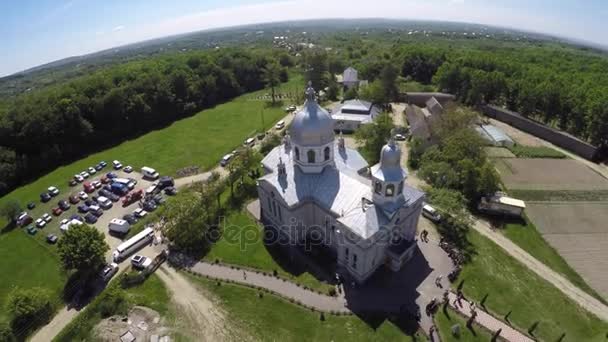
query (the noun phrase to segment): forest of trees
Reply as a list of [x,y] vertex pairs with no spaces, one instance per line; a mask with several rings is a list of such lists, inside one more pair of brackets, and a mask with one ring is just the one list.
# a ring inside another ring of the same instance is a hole
[[[66,162],[169,123],[177,119],[193,114],[202,109],[233,98],[238,95],[263,88],[267,82],[266,65],[278,62],[291,63],[290,59],[276,57],[276,51],[260,50],[224,49],[226,50],[175,54],[117,65],[65,83],[22,95],[0,104],[0,195],[4,194],[17,186]],[[279,74],[281,82],[287,81],[287,72],[283,68]]]

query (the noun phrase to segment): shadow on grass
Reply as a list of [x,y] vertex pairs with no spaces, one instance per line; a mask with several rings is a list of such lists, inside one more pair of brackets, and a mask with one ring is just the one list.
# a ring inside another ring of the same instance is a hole
[[17,227],[16,223],[12,222],[8,222],[0,231],[0,235],[11,232],[12,231]]

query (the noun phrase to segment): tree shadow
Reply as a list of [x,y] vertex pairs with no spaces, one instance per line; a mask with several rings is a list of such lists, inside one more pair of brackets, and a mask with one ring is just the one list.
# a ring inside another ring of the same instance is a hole
[[0,230],[0,235],[8,233],[14,230],[17,226],[15,222],[11,221],[10,221],[1,229]]

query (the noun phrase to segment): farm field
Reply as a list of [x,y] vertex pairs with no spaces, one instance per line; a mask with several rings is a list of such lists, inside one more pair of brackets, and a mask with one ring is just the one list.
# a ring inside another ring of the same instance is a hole
[[576,160],[564,159],[535,159],[515,158],[495,159],[496,167],[507,189],[542,190],[604,190],[608,189],[608,180],[603,177]]
[[262,298],[258,298],[258,291],[243,286],[223,283],[219,286],[214,282],[186,274],[203,292],[212,294],[227,313],[231,322],[252,336],[253,340],[268,341],[427,341],[420,333],[416,338],[405,335],[401,328],[392,322],[388,321],[377,322],[373,321],[368,324],[357,316],[335,316],[328,314],[324,314],[324,320],[320,320],[320,314],[302,308],[273,295],[264,293]]
[[528,202],[528,214],[546,241],[561,254],[576,271],[594,288],[599,291],[604,298],[608,298],[608,243],[608,202]]

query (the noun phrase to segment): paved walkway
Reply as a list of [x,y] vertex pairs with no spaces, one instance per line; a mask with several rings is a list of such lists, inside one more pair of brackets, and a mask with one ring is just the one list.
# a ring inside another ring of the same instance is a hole
[[556,287],[571,299],[590,312],[594,314],[601,319],[608,322],[608,307],[595,298],[580,289],[561,275],[554,271],[522,249],[502,234],[493,230],[488,223],[477,219],[473,227],[475,230],[491,240],[502,248],[510,255],[541,277]]
[[[519,342],[532,342],[532,339],[498,319],[477,307],[476,309],[477,313],[475,320],[476,323],[488,329],[493,333],[502,328],[500,336],[508,341]],[[471,317],[471,306],[469,302],[464,299],[459,302],[456,301],[457,297],[455,293],[451,292],[448,297],[450,306],[462,314],[468,317]]]

